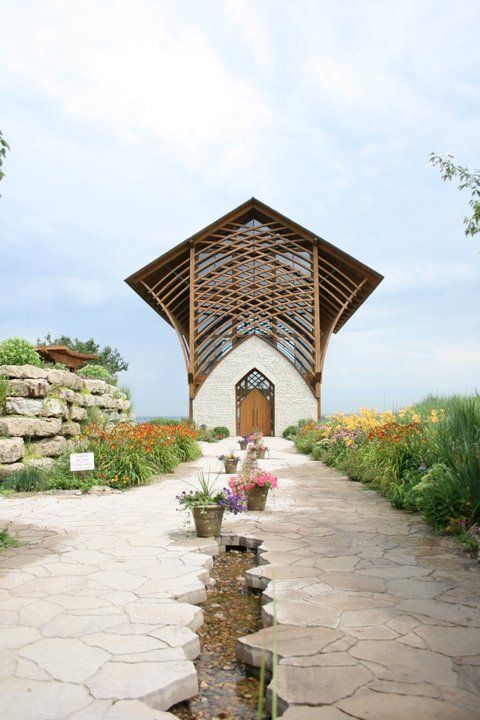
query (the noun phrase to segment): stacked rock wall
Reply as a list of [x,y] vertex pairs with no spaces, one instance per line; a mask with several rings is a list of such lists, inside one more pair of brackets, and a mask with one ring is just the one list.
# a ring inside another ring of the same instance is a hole
[[13,366],[0,366],[0,376],[6,384],[6,399],[0,406],[0,476],[29,464],[44,467],[52,466],[54,458],[62,454],[68,448],[68,442],[81,433],[82,426],[93,420],[104,422],[111,427],[120,423],[134,421],[130,402],[122,392],[101,380],[81,378],[73,373],[64,370],[41,368],[29,365]]

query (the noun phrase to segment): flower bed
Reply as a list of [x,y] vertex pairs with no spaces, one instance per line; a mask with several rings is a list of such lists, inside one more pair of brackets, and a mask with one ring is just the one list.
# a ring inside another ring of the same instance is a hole
[[441,532],[460,535],[468,544],[471,540],[467,531],[480,521],[480,397],[430,398],[415,406],[396,412],[378,413],[374,410],[363,409],[357,414],[346,415],[341,413],[331,416],[324,422],[310,422],[299,428],[293,439],[299,451],[312,454],[314,458],[336,467],[352,479],[361,481],[386,495],[395,506],[410,511],[419,511],[427,522]]
[[197,443],[195,430],[188,422],[180,424],[170,425],[151,424],[129,425],[118,426],[109,433],[93,423],[86,427],[79,442],[79,450],[95,452],[96,466],[95,475],[99,482],[115,487],[123,487],[145,484],[155,475],[173,472],[179,463],[197,459],[202,455]]
[[69,453],[65,453],[48,469],[30,467],[10,473],[0,484],[0,490],[23,491],[34,491],[81,488],[87,490],[94,485],[105,485],[118,489],[145,484],[157,475],[172,472],[181,462],[195,460],[201,456],[194,428],[188,423],[172,425],[153,425],[149,424],[133,425],[122,424],[109,431],[94,423],[90,423],[83,430],[81,435],[73,442],[69,452],[93,452],[95,456],[95,470],[86,474],[72,473],[69,468]]

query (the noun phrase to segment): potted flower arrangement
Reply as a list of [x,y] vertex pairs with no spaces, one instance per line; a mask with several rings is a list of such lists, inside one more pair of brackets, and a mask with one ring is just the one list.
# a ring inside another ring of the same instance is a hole
[[258,459],[262,459],[264,458],[267,451],[268,451],[268,447],[266,446],[262,443],[260,443],[260,444],[256,446],[254,450],[255,454]]
[[245,450],[249,444],[253,442],[254,438],[254,434],[250,434],[242,436],[241,440],[238,441],[240,446],[240,450]]
[[254,468],[253,468],[246,473],[242,475],[230,478],[229,485],[233,493],[238,496],[245,496],[247,501],[247,509],[254,511],[264,511],[269,489],[276,489],[278,486],[278,479],[270,473]]
[[243,496],[234,493],[231,488],[215,488],[209,477],[205,478],[203,471],[198,471],[199,489],[193,488],[189,491],[184,491],[176,496],[180,506],[180,510],[191,510],[195,525],[196,532],[198,537],[214,537],[219,536],[225,509],[235,514],[246,510]]
[[240,459],[239,457],[235,456],[233,448],[228,454],[218,456],[218,460],[222,461],[224,463],[225,473],[231,474],[237,472],[237,466]]

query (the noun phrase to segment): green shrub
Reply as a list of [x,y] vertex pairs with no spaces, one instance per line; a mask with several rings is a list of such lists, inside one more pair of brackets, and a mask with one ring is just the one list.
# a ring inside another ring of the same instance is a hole
[[286,427],[282,434],[283,438],[287,439],[291,439],[293,437],[297,435],[299,427],[296,425],[288,425],[290,426]]
[[6,528],[0,531],[0,551],[13,547],[15,547],[19,544],[15,537],[10,534]]
[[90,379],[99,379],[104,381],[112,385],[117,385],[117,379],[115,375],[110,372],[107,368],[101,365],[91,364],[87,364],[78,371],[78,375],[83,378]]
[[228,429],[224,426],[218,426],[213,428],[213,432],[212,430],[214,436],[219,439],[223,439],[229,437],[230,433]]
[[42,363],[40,356],[35,349],[33,345],[26,340],[19,338],[10,338],[0,342],[0,365],[19,365],[28,364],[38,366]]
[[159,416],[148,421],[149,424],[171,426],[183,425],[186,422],[190,422],[184,418],[171,418]]
[[68,459],[66,455],[63,459],[56,461],[52,468],[46,469],[28,465],[21,469],[12,472],[2,479],[0,483],[0,491],[31,492],[38,492],[51,490],[86,489],[95,483],[91,473],[84,478],[77,473],[70,472],[68,463]]
[[445,530],[455,518],[461,518],[466,510],[458,487],[449,469],[442,464],[437,463],[426,473],[422,481],[415,486],[416,505],[426,522],[439,530]]

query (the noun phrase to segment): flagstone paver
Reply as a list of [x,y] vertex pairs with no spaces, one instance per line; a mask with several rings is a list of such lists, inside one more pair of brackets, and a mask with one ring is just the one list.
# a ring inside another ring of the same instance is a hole
[[[280,475],[280,491],[268,501],[267,511],[227,519],[222,543],[259,548],[259,565],[246,573],[247,584],[262,592],[264,630],[238,641],[239,658],[253,668],[260,665],[264,645],[268,666],[271,670],[274,613],[278,622],[278,704],[285,720],[411,720],[474,720],[480,716],[480,576],[477,564],[456,548],[450,539],[435,537],[418,517],[394,510],[385,499],[294,451],[289,442],[270,438],[271,456],[260,464]],[[219,550],[217,541],[197,539],[177,511],[174,497],[198,467],[217,469],[216,455],[233,447],[232,438],[215,445],[204,445],[205,457],[154,485],[119,494],[93,495],[40,495],[0,499],[0,517],[25,544],[0,554],[0,693],[3,711],[10,720],[159,720],[174,717],[166,711],[174,703],[198,692],[193,662],[200,650],[197,630],[203,620],[199,604],[205,599],[213,557]]]

